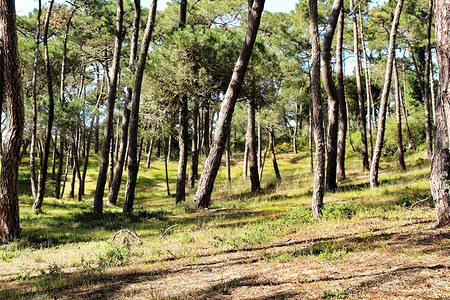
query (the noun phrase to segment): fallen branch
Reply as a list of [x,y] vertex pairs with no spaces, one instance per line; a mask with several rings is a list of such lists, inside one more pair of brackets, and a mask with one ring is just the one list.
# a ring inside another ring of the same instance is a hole
[[[137,240],[141,243],[139,244],[143,244],[143,242],[138,236],[136,233],[128,229],[122,229],[120,230],[114,234],[111,240],[111,242],[114,242],[115,238],[120,234],[127,233],[133,237],[133,239]],[[130,243],[130,241],[125,237],[123,237],[121,242],[124,243]]]
[[411,209],[416,205],[420,203],[424,202],[430,199],[431,195],[426,198],[421,200],[418,200],[418,201],[414,203],[408,208],[406,209]]
[[168,230],[170,230],[179,225],[180,224],[176,224],[172,226],[165,230],[160,237],[160,239],[165,236],[166,233],[170,231]]

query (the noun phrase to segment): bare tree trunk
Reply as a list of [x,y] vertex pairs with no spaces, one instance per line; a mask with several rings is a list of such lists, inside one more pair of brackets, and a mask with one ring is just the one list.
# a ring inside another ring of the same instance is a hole
[[142,85],[144,70],[152,34],[155,22],[156,10],[156,0],[152,0],[150,7],[150,12],[148,17],[139,55],[138,63],[135,75],[134,85],[132,99],[132,104],[130,120],[130,124],[128,146],[129,147],[128,154],[128,173],[126,189],[123,207],[123,212],[128,213],[133,210],[133,206],[135,194],[135,190],[139,166],[137,162],[137,135],[139,119],[139,109]]
[[397,130],[397,141],[398,155],[398,159],[400,171],[406,171],[406,167],[404,159],[403,140],[402,134],[401,113],[401,103],[400,105],[401,99],[401,92],[398,73],[396,61],[395,56],[394,59],[393,64],[394,80],[396,95],[396,108]]
[[310,14],[310,32],[312,47],[312,63],[311,78],[312,106],[314,126],[314,132],[316,147],[316,152],[314,178],[314,182],[312,202],[312,208],[313,218],[316,219],[320,218],[323,205],[325,173],[325,142],[322,106],[323,104],[321,95],[320,72],[320,51],[318,25],[317,0],[309,0]]
[[[400,99],[403,113],[404,117],[405,127],[407,131],[408,137],[411,147],[415,152],[416,148],[410,129],[408,122],[408,114],[405,103],[404,98],[402,93],[400,93],[401,98]],[[405,66],[403,63],[403,89],[404,91],[406,86],[405,77]]]
[[51,167],[52,171],[51,175],[51,179],[53,179],[55,178],[56,164],[57,148],[58,142],[58,132],[59,131],[55,130],[55,135],[53,141],[52,159],[52,163]]
[[335,191],[337,185],[336,178],[337,152],[338,132],[339,122],[338,124],[339,106],[339,101],[335,85],[331,68],[331,47],[335,30],[342,5],[342,0],[334,0],[333,6],[328,21],[327,29],[324,36],[321,58],[321,62],[322,76],[324,87],[328,97],[328,120],[329,124],[327,140],[327,147],[326,186],[326,191]]
[[274,129],[272,125],[269,129],[270,148],[270,149],[272,156],[272,161],[274,169],[275,174],[277,179],[280,180],[281,180],[281,176],[279,170],[276,158],[275,147],[275,138]]
[[[168,172],[168,157],[167,153],[169,149],[168,146],[166,151],[166,147],[165,136],[164,138],[164,156],[165,172],[166,188],[167,194],[168,196],[172,195],[170,193],[169,179]],[[150,153],[152,152],[150,151],[149,151]],[[153,138],[152,141],[153,143]]]
[[231,145],[230,139],[230,135],[232,134],[229,134],[227,139],[226,146],[226,179],[229,184],[231,184],[231,152],[230,143]]
[[294,154],[296,154],[298,153],[297,148],[297,144],[298,126],[298,120],[299,108],[298,101],[296,101],[295,106],[295,124],[293,136],[293,148]]
[[258,172],[261,168],[262,160],[262,138],[261,127],[261,123],[258,123],[258,155]]
[[362,54],[364,59],[364,65],[366,90],[367,104],[367,127],[369,138],[369,158],[372,159],[373,155],[373,141],[372,132],[371,103],[373,102],[371,90],[369,67],[366,50],[364,34],[364,30],[362,18],[361,6],[359,3],[359,15],[361,35]]
[[[35,153],[37,133],[37,77],[37,73],[39,57],[39,50],[41,30],[40,31],[41,8],[41,0],[38,0],[38,11],[36,29],[35,57],[34,59],[32,81],[32,94],[33,102],[32,107],[33,113],[32,132],[31,136],[30,155],[30,176],[32,195],[35,200],[37,196],[37,183],[35,167]],[[3,91],[1,91],[1,97],[3,97]],[[0,73],[3,74],[3,69]],[[3,85],[3,79],[1,83]],[[1,145],[0,143],[0,148],[2,148]]]
[[432,135],[431,133],[432,129],[430,114],[430,86],[429,82],[430,78],[431,58],[431,30],[432,24],[433,4],[433,0],[429,0],[429,8],[426,27],[427,34],[426,55],[427,55],[426,60],[425,76],[424,89],[424,95],[425,117],[425,126],[427,145],[427,152],[429,161],[431,162],[433,148]]
[[33,205],[33,209],[36,213],[40,213],[46,186],[47,171],[49,152],[51,137],[54,115],[54,105],[53,90],[51,69],[48,50],[48,32],[49,22],[53,4],[54,0],[50,0],[49,6],[46,17],[44,28],[44,35],[43,39],[44,47],[45,64],[47,84],[48,90],[49,106],[48,121],[47,127],[43,158],[42,156],[41,161],[41,165],[39,177],[38,190],[37,196]]
[[344,17],[344,8],[342,4],[338,24],[337,38],[336,55],[336,66],[337,88],[337,93],[339,104],[339,127],[338,140],[337,163],[337,180],[340,182],[346,179],[345,171],[345,157],[346,143],[347,125],[348,119],[345,95],[344,86],[343,58],[342,48],[343,46]]
[[108,191],[111,191],[111,188],[114,176],[114,155],[115,141],[114,136],[111,140],[111,142],[109,154],[109,158],[108,173],[109,176],[108,181],[108,187],[109,187]]
[[270,141],[269,137],[266,142],[266,144],[264,152],[259,169],[259,179],[261,183],[263,171],[267,154],[269,147]]
[[210,203],[210,199],[217,173],[220,166],[221,160],[225,146],[226,140],[230,127],[235,105],[247,68],[257,34],[264,5],[265,0],[248,0],[248,19],[246,36],[233,72],[233,74],[222,104],[221,110],[217,124],[216,132],[212,148],[207,158],[203,172],[199,182],[195,198],[199,203],[199,207],[207,208]]
[[18,187],[19,169],[20,161],[17,153],[19,153],[22,140],[24,121],[24,105],[22,95],[22,88],[20,70],[20,65],[17,41],[16,16],[14,0],[0,0],[0,54],[1,64],[4,71],[0,78],[5,84],[7,113],[6,111],[7,122],[3,142],[3,155],[1,159],[0,192],[0,241],[11,241],[20,236]]
[[245,180],[247,178],[248,172],[248,152],[249,150],[247,138],[246,139],[244,147],[244,153],[243,170],[243,179]]
[[313,173],[314,173],[314,169],[313,152],[313,138],[314,134],[313,129],[313,116],[312,99],[310,100],[309,109],[309,145],[310,163],[310,172]]
[[146,169],[149,169],[150,167],[151,157],[153,149],[154,137],[152,137],[150,141],[150,144],[148,154],[146,165]]
[[251,191],[254,192],[260,189],[260,184],[258,170],[257,144],[255,132],[255,116],[256,112],[255,105],[255,101],[253,95],[254,84],[252,83],[249,85],[251,86],[247,96],[248,112],[247,133],[246,137],[248,150],[248,159],[250,174],[251,187]]
[[372,188],[379,186],[378,179],[378,175],[379,165],[383,144],[384,136],[387,105],[391,82],[392,69],[393,63],[395,56],[395,44],[397,29],[402,8],[403,4],[403,0],[398,0],[390,35],[389,46],[389,51],[387,60],[385,80],[382,94],[381,101],[378,124],[377,138],[373,156],[372,161],[370,172],[370,184]]
[[209,101],[205,101],[204,104],[204,128],[203,141],[205,156],[207,157],[209,153],[210,149],[210,142],[209,144],[210,138],[210,105]]
[[354,5],[353,0],[350,0],[350,10],[353,11],[353,29],[354,47],[356,80],[357,84],[358,100],[360,116],[361,143],[363,170],[368,172],[369,168],[369,162],[367,150],[367,144],[366,121],[365,123],[366,116],[363,93],[361,75],[361,67],[359,55],[358,30],[357,20],[356,15],[356,11]]
[[450,60],[448,54],[450,51],[450,24],[448,21],[450,17],[450,5],[448,1],[442,0],[437,0],[435,9],[436,43],[436,48],[437,58],[439,65],[439,90],[436,102],[435,137],[431,171],[431,190],[435,204],[437,216],[437,226],[444,226],[450,224],[450,196],[449,192],[450,168],[450,151],[449,147],[450,127],[450,93],[449,89],[450,77]]
[[187,169],[188,143],[189,136],[188,135],[188,100],[187,96],[183,95],[180,100],[179,115],[179,157],[177,177],[176,198],[176,204],[180,203],[185,200],[186,169]]
[[66,164],[65,168],[64,177],[61,190],[61,194],[60,194],[59,198],[63,198],[64,193],[65,189],[65,187],[68,175],[69,165],[72,160],[72,153],[70,149],[69,148],[68,156],[66,160]]
[[193,116],[192,129],[192,138],[191,157],[190,170],[188,180],[188,187],[190,188],[194,188],[195,184],[195,179],[199,178],[198,177],[198,163],[199,153],[198,148],[199,150],[198,143],[198,123],[199,107],[198,100],[194,100]]
[[101,214],[103,210],[103,198],[105,190],[107,172],[109,163],[109,154],[111,141],[113,138],[113,126],[114,110],[117,87],[118,76],[120,61],[120,55],[123,37],[122,31],[123,27],[123,18],[124,14],[123,5],[123,0],[117,0],[116,23],[116,33],[114,47],[112,74],[109,87],[107,107],[105,123],[104,136],[102,147],[102,152],[98,178],[97,181],[97,185],[94,197],[94,212],[97,214]]
[[435,113],[435,106],[436,108],[435,101],[436,97],[435,96],[434,77],[433,66],[433,61],[431,61],[430,64],[431,65],[430,68],[430,91],[432,108],[433,114],[432,112],[433,118],[433,122],[436,118]]

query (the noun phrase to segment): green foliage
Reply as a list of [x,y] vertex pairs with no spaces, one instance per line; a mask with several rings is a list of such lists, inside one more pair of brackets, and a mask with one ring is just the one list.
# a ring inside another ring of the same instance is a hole
[[114,244],[110,244],[108,243],[104,250],[96,255],[96,260],[98,261],[98,265],[100,269],[123,266],[129,263],[133,255],[133,253],[129,245],[125,244],[125,245],[118,246]]
[[330,299],[343,299],[348,298],[349,294],[349,292],[345,289],[341,289],[343,290],[331,291],[323,291],[323,298]]
[[339,220],[344,219],[350,219],[354,217],[357,213],[358,209],[357,205],[353,202],[331,202],[333,203],[326,204],[323,209],[322,213],[324,219],[335,219]]

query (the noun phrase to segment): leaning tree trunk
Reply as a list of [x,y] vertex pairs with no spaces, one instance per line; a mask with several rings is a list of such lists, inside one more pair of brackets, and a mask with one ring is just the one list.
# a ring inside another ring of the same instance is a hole
[[51,0],[49,6],[46,17],[44,28],[44,35],[43,39],[44,47],[45,64],[48,93],[49,103],[48,122],[47,126],[45,143],[43,156],[41,158],[40,170],[38,186],[38,191],[37,196],[33,205],[33,209],[36,213],[40,212],[44,196],[46,185],[47,172],[49,152],[50,148],[51,137],[54,115],[54,103],[53,90],[51,69],[48,48],[48,32],[49,22],[53,4],[54,0]]
[[337,188],[336,177],[337,151],[338,129],[339,101],[337,92],[331,68],[331,47],[335,30],[340,13],[342,4],[342,0],[335,0],[332,9],[328,22],[327,29],[324,36],[321,58],[321,62],[322,76],[324,87],[328,97],[328,116],[329,124],[327,142],[327,156],[326,179],[326,191],[333,191]]
[[272,161],[275,174],[277,179],[281,181],[281,177],[276,158],[275,147],[275,135],[273,126],[272,125],[269,129],[269,137],[270,149],[272,156]]
[[20,162],[18,154],[21,146],[24,124],[24,105],[22,95],[22,88],[17,38],[15,5],[13,0],[0,0],[0,65],[3,65],[4,72],[0,78],[5,83],[6,101],[6,111],[7,123],[3,137],[3,155],[1,161],[0,190],[0,241],[11,241],[20,236],[19,211],[18,186],[19,168]]
[[246,143],[248,148],[247,153],[250,175],[251,187],[251,191],[254,192],[260,189],[260,185],[258,167],[257,144],[255,130],[255,116],[256,112],[255,105],[255,100],[253,94],[254,83],[250,83],[250,90],[247,97],[248,111],[247,134],[247,141]]
[[381,100],[379,115],[377,137],[370,172],[370,184],[372,188],[379,186],[378,175],[379,165],[383,144],[385,128],[386,114],[388,103],[388,98],[390,89],[393,64],[394,59],[395,55],[395,44],[397,29],[402,8],[403,4],[403,0],[398,0],[397,6],[392,24],[389,43],[389,50],[387,59],[386,70],[384,85]]
[[205,164],[204,170],[199,181],[198,188],[195,196],[195,200],[199,201],[199,207],[207,208],[210,203],[210,199],[217,173],[220,166],[221,160],[229,131],[236,101],[238,97],[240,88],[242,84],[250,58],[256,38],[264,5],[265,0],[248,0],[248,20],[246,37],[234,69],[232,77],[223,101],[218,121],[213,144]]
[[449,89],[450,85],[450,58],[447,53],[450,53],[450,24],[448,21],[450,17],[450,4],[448,0],[437,0],[435,9],[436,43],[436,48],[437,58],[439,65],[439,90],[435,105],[436,105],[435,134],[434,149],[432,158],[431,179],[431,190],[435,204],[437,216],[437,226],[444,226],[450,224],[450,191],[449,187],[450,179],[450,150],[449,146],[450,128],[450,93]]
[[401,92],[398,73],[396,61],[395,57],[393,63],[394,80],[396,96],[396,103],[395,101],[396,109],[397,131],[397,139],[398,159],[400,171],[406,171],[406,167],[404,159],[403,139],[402,135],[401,110]]
[[110,145],[113,138],[113,128],[114,108],[117,89],[118,74],[120,62],[120,55],[123,37],[122,31],[123,27],[123,18],[124,14],[123,5],[123,0],[117,0],[116,23],[116,34],[115,38],[112,71],[109,87],[107,107],[105,123],[104,136],[102,147],[101,159],[96,189],[94,197],[94,213],[101,214],[103,210],[103,198],[105,190],[109,160],[108,161],[109,155]]
[[139,55],[138,63],[135,76],[132,100],[128,145],[128,172],[127,183],[123,207],[123,212],[128,213],[132,211],[133,207],[138,170],[139,167],[137,159],[137,137],[139,121],[139,109],[142,86],[143,76],[145,66],[149,47],[155,22],[156,10],[156,0],[152,0],[150,7],[151,9],[148,17]]
[[[108,196],[107,205],[116,205],[121,183],[125,160],[128,140],[128,130],[130,118],[130,110],[128,106],[130,105],[132,98],[132,90],[130,86],[128,86],[126,92],[126,98],[122,116],[121,136],[120,141],[118,157],[116,165],[114,169],[114,174]],[[137,52],[137,46],[139,31],[139,24],[141,8],[140,4],[140,0],[135,0],[135,10],[133,26],[130,55],[128,66],[129,69],[131,69],[136,58]]]
[[[37,73],[39,58],[39,50],[41,30],[40,31],[41,8],[41,0],[38,0],[38,8],[36,36],[35,50],[35,54],[33,66],[32,85],[32,95],[33,103],[32,101],[33,119],[31,133],[30,158],[30,177],[32,194],[33,198],[37,198],[37,186],[35,166],[35,155],[37,132],[37,77]],[[3,91],[1,91],[1,97],[3,97]],[[1,83],[3,85],[3,79]],[[3,70],[1,73],[3,74]]]
[[344,83],[343,60],[342,49],[343,51],[343,42],[344,20],[344,9],[342,5],[340,12],[337,35],[336,60],[337,93],[339,104],[339,126],[338,141],[337,164],[337,180],[340,182],[346,179],[345,170],[345,155],[346,145],[347,123],[347,118],[348,118],[345,98]]
[[323,122],[322,102],[320,76],[320,51],[318,25],[317,0],[309,0],[310,14],[310,33],[312,45],[312,59],[311,81],[312,103],[312,111],[314,126],[314,133],[316,145],[316,150],[313,193],[312,202],[312,208],[313,218],[316,219],[320,218],[323,205],[325,168],[325,140]]

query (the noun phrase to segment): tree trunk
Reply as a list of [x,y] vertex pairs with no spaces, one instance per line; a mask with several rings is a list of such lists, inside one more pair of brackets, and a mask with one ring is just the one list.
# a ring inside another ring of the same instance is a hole
[[263,171],[267,154],[269,147],[270,141],[269,137],[266,142],[266,144],[263,156],[262,157],[259,169],[259,179],[261,183]]
[[112,190],[111,189],[112,182],[114,177],[114,155],[115,141],[114,136],[111,140],[111,142],[109,154],[109,158],[108,173],[109,176],[108,181],[108,191]]
[[[55,178],[56,168],[56,158],[57,154],[58,138],[58,133],[56,129],[55,131],[55,135],[53,141],[52,159],[52,163],[51,167],[52,171],[51,175],[51,179],[53,179]],[[59,155],[58,156],[59,158]]]
[[336,179],[337,149],[338,129],[339,101],[331,69],[331,47],[335,30],[340,13],[342,4],[342,0],[334,0],[333,6],[328,21],[327,29],[324,36],[321,58],[321,62],[322,76],[324,87],[328,97],[328,120],[329,124],[327,142],[327,153],[326,182],[326,191],[335,191],[337,186]]
[[176,204],[180,203],[185,200],[186,171],[187,167],[188,145],[189,136],[188,135],[188,100],[187,96],[183,95],[180,100],[179,115],[179,158],[177,175],[176,198]]
[[274,129],[272,125],[269,129],[270,148],[270,149],[272,156],[272,160],[275,174],[277,179],[280,180],[281,180],[281,176],[279,170],[276,158],[275,147],[275,140]]
[[122,35],[123,23],[123,17],[124,13],[123,8],[123,0],[117,0],[116,25],[116,36],[114,40],[114,50],[112,70],[111,80],[110,81],[108,95],[108,101],[106,109],[106,114],[104,135],[102,147],[102,154],[97,181],[97,185],[94,197],[94,213],[99,214],[103,213],[103,196],[105,193],[106,177],[108,170],[109,160],[108,162],[109,154],[109,150],[111,143],[111,141],[114,137],[113,131],[114,131],[113,125],[114,117],[114,106],[116,98],[118,73],[119,73],[120,57],[120,51],[122,48],[123,33]]
[[[164,139],[164,158],[165,170],[165,174],[166,188],[167,194],[168,196],[172,195],[170,193],[169,179],[168,172],[168,156],[166,151],[165,138]],[[167,146],[167,152],[169,148]],[[150,153],[152,152],[150,151],[149,151]],[[153,143],[153,138],[152,141]]]
[[439,90],[435,105],[436,105],[435,134],[434,148],[432,160],[431,175],[431,190],[435,204],[437,216],[437,226],[444,226],[450,224],[450,195],[449,191],[450,175],[450,151],[449,147],[450,127],[450,93],[449,89],[450,77],[450,58],[447,53],[450,53],[450,24],[448,21],[450,17],[450,5],[448,1],[442,0],[437,0],[435,9],[436,43],[436,48],[437,58],[439,65]]
[[255,116],[256,112],[255,105],[255,101],[253,95],[254,87],[254,83],[250,83],[250,89],[247,96],[248,112],[247,135],[246,135],[248,151],[248,160],[250,175],[251,187],[251,191],[254,192],[260,189],[260,185],[258,167],[257,144],[255,130]]
[[[40,33],[41,5],[41,0],[38,0],[38,11],[36,29],[35,55],[34,59],[32,81],[32,95],[33,103],[32,101],[33,119],[31,132],[30,158],[30,176],[32,195],[35,200],[37,196],[37,184],[35,166],[35,153],[37,133],[37,77],[37,73],[39,58]],[[3,97],[3,90],[1,91],[1,97]],[[3,84],[3,79],[0,83]],[[3,74],[3,71],[0,72]],[[0,146],[1,149],[1,143]]]
[[137,137],[139,121],[139,109],[142,85],[144,70],[152,34],[155,22],[156,10],[156,0],[152,0],[150,7],[151,9],[148,17],[139,55],[138,63],[135,75],[134,85],[132,99],[128,145],[128,172],[127,183],[123,207],[123,212],[128,213],[133,210],[133,206],[135,194],[135,190],[139,166],[137,159]]
[[341,182],[346,179],[345,170],[345,159],[346,143],[347,125],[348,119],[345,95],[344,86],[343,58],[343,42],[344,20],[344,8],[342,4],[338,24],[337,38],[336,55],[336,66],[337,88],[337,93],[339,104],[339,127],[338,140],[337,163],[337,180]]
[[430,85],[429,83],[430,79],[431,57],[431,34],[432,20],[433,4],[433,0],[429,0],[429,9],[427,19],[426,30],[427,34],[426,55],[427,55],[426,60],[425,76],[424,89],[425,127],[426,134],[427,148],[427,152],[429,161],[431,162],[433,148],[432,136],[431,132],[432,130],[430,114]]
[[355,72],[357,87],[358,100],[360,116],[361,143],[363,170],[368,172],[369,168],[369,163],[367,149],[367,144],[366,121],[366,116],[364,100],[362,84],[361,75],[361,67],[359,55],[358,29],[356,14],[356,11],[354,5],[353,0],[350,0],[350,11],[353,11],[353,31],[354,45],[355,67]]
[[199,178],[198,177],[198,160],[199,156],[198,145],[198,121],[199,109],[199,105],[197,100],[194,100],[193,116],[192,131],[192,140],[191,157],[190,170],[188,180],[188,187],[190,188],[194,188],[195,183],[195,179]]
[[6,111],[7,123],[3,137],[3,155],[1,159],[0,192],[0,239],[3,241],[11,241],[20,236],[18,187],[19,169],[20,161],[17,153],[19,153],[22,140],[24,121],[24,105],[22,95],[22,87],[20,69],[19,53],[18,53],[15,4],[13,0],[0,0],[0,57],[4,72],[1,74],[5,77],[0,79],[5,83],[6,101]]
[[33,205],[33,209],[36,213],[40,212],[44,196],[46,186],[47,170],[49,153],[51,137],[54,115],[54,103],[53,90],[51,69],[48,50],[48,30],[50,18],[51,13],[54,0],[50,0],[49,6],[46,17],[44,28],[44,35],[43,39],[44,47],[45,64],[47,84],[48,89],[49,107],[48,120],[44,150],[43,156],[41,159],[41,163],[38,186],[38,191],[37,196]]
[[150,167],[151,157],[153,149],[154,137],[152,137],[150,143],[148,154],[146,165],[146,169],[149,169]]
[[402,119],[401,112],[401,103],[400,105],[401,99],[401,92],[398,73],[396,61],[395,56],[394,59],[393,64],[394,80],[396,96],[395,98],[396,100],[396,108],[397,130],[397,141],[398,155],[398,159],[400,171],[406,171],[406,167],[404,159],[404,154],[403,143],[402,130],[401,117]]
[[61,190],[60,197],[58,198],[63,198],[64,193],[65,189],[65,187],[68,175],[69,165],[72,160],[70,148],[68,154],[68,156],[66,160],[66,164],[65,168],[64,177]]
[[317,0],[309,0],[310,14],[310,33],[312,45],[312,58],[311,83],[313,120],[314,124],[314,132],[316,147],[316,152],[314,178],[314,182],[312,202],[312,208],[313,218],[316,219],[320,218],[323,205],[325,173],[325,143],[322,106],[323,104],[321,94],[320,71],[320,51],[318,25]]
[[209,101],[205,101],[204,104],[204,124],[203,143],[205,155],[207,157],[209,153],[210,149],[210,142],[209,144],[210,138],[210,130],[209,132],[210,126],[210,105]]
[[198,188],[194,199],[199,202],[199,207],[207,208],[210,203],[210,199],[216,177],[221,161],[226,142],[227,135],[229,134],[234,107],[239,94],[239,90],[242,84],[252,51],[257,34],[264,5],[265,0],[248,0],[248,20],[246,37],[235,66],[231,80],[226,92],[217,124],[216,132],[211,150],[206,161],[203,173],[199,181]]
[[298,120],[299,108],[298,101],[296,101],[295,106],[295,124],[293,136],[293,148],[294,154],[296,154],[298,153],[297,148],[297,144],[298,126]]
[[229,185],[230,183],[231,185],[231,152],[230,143],[231,145],[230,139],[230,135],[232,134],[229,134],[227,139],[226,146],[226,179]]
[[389,51],[387,61],[385,78],[380,107],[379,115],[377,136],[375,148],[370,171],[370,184],[372,188],[379,186],[378,175],[379,165],[383,144],[384,136],[387,105],[391,82],[392,68],[395,55],[395,42],[398,24],[403,4],[403,0],[398,0],[394,18],[392,25],[390,36],[389,45]]
[[259,123],[258,126],[258,154],[257,152],[258,158],[258,172],[261,168],[262,158],[262,136],[261,127],[261,123]]
[[309,108],[309,144],[310,164],[310,172],[313,173],[314,173],[314,167],[313,148],[313,138],[314,134],[313,129],[313,114],[312,103],[312,99],[310,99]]
[[247,136],[246,139],[244,147],[244,151],[243,166],[243,179],[245,180],[247,178],[248,172],[248,155],[249,149],[248,145]]

